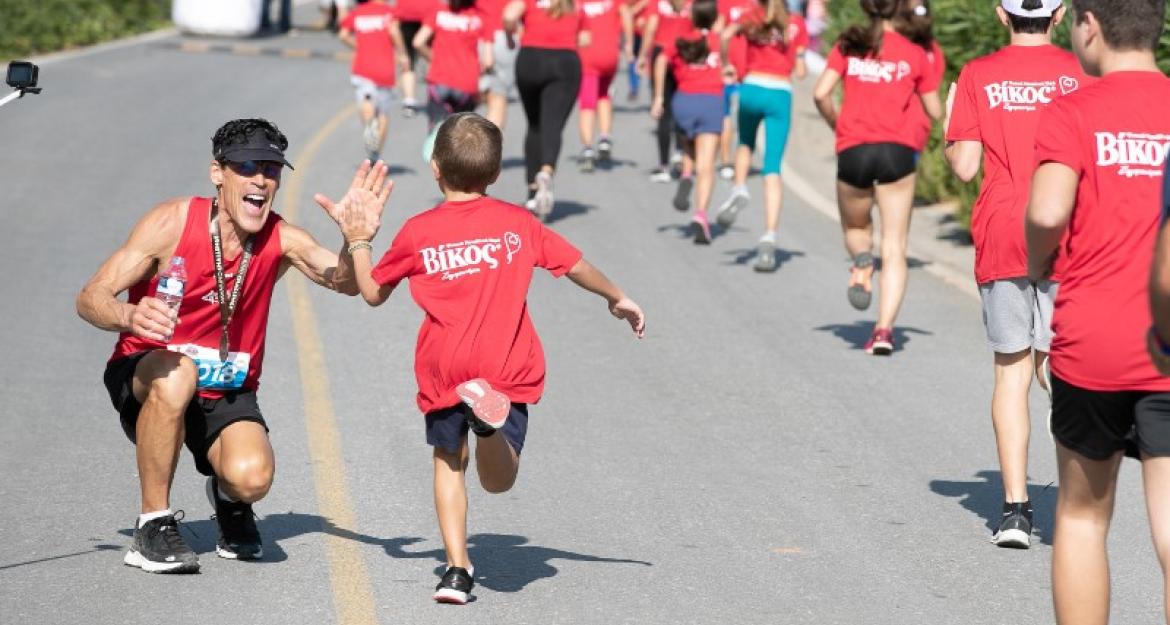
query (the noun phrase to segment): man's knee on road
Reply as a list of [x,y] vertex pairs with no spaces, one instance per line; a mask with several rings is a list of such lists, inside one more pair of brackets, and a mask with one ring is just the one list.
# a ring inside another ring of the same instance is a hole
[[274,464],[268,455],[256,453],[245,456],[228,458],[221,462],[219,479],[222,489],[245,503],[253,503],[265,497],[272,485],[274,477]]

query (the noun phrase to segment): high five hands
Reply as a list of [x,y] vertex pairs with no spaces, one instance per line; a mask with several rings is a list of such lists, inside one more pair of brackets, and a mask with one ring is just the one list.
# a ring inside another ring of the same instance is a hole
[[340,228],[347,242],[370,241],[380,229],[380,219],[393,187],[393,181],[388,179],[388,166],[381,161],[372,164],[366,159],[357,170],[349,188],[341,200],[335,203],[323,194],[315,194],[314,199]]

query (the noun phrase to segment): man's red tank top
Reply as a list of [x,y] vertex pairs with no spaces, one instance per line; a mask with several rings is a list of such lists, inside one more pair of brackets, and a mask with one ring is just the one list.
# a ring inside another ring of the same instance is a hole
[[[185,258],[188,277],[179,311],[179,322],[169,344],[122,333],[119,338],[110,361],[144,351],[191,346],[206,348],[218,352],[222,330],[211,240],[209,232],[211,198],[195,197],[190,201],[184,230],[173,254]],[[265,348],[266,331],[271,300],[283,257],[278,225],[283,219],[273,211],[262,228],[254,237],[253,253],[236,310],[229,327],[230,351],[249,354],[249,367],[240,388],[253,390],[258,389]],[[142,297],[155,294],[159,277],[155,275],[132,286],[129,291],[128,301],[135,305]],[[235,259],[225,259],[225,288],[230,298],[236,272],[243,256],[241,252]],[[199,388],[198,395],[210,398],[223,397],[223,389]],[[193,347],[177,350],[193,354]]]

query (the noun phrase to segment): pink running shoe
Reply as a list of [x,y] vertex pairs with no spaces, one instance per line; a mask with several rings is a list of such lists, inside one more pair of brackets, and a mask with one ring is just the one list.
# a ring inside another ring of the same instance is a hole
[[869,340],[866,344],[864,348],[867,354],[885,356],[891,355],[894,350],[894,340],[892,330],[887,328],[875,328]]
[[461,384],[456,387],[456,392],[463,403],[470,407],[477,422],[481,423],[491,430],[497,430],[504,426],[511,409],[511,401],[506,395],[493,389],[485,380],[477,378]]

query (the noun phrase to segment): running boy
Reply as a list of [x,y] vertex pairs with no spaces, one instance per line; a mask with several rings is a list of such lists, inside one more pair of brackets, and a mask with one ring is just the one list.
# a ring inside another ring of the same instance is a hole
[[[1165,158],[1170,147],[1170,80],[1160,72],[1154,58],[1165,19],[1165,0],[1071,0],[1075,15],[1071,36],[1074,49],[1086,72],[1101,79],[1053,102],[1041,115],[1036,137],[1035,171],[1026,221],[1029,274],[1034,281],[1048,276],[1056,250],[1068,251],[1060,266],[1063,278],[1056,302],[1050,360],[1052,400],[1051,431],[1056,442],[1059,482],[1053,550],[1052,583],[1057,624],[1105,624],[1109,617],[1110,579],[1106,546],[1121,459],[1127,450],[1140,452],[1150,527],[1164,577],[1170,566],[1170,380],[1157,373],[1144,347],[1151,323],[1147,284],[1160,218],[1158,207]],[[1067,231],[1067,246],[1060,246]]]
[[479,83],[481,72],[492,66],[491,33],[482,13],[478,9],[474,0],[451,0],[445,4],[437,5],[424,19],[411,44],[418,54],[428,61],[429,67],[426,77],[428,130],[432,131],[453,113],[474,111],[479,102]]
[[1033,514],[1027,492],[1027,459],[1030,424],[1028,397],[1033,371],[1041,372],[1052,340],[1050,324],[1057,285],[1053,279],[1033,283],[1027,279],[1027,250],[1021,226],[1026,210],[1034,162],[1035,135],[1041,112],[1055,99],[1089,83],[1073,54],[1052,44],[1050,35],[1066,14],[1061,0],[1001,0],[997,18],[1011,30],[1010,46],[967,63],[947,99],[946,156],[957,177],[967,183],[978,174],[981,159],[985,173],[980,194],[973,208],[971,230],[975,246],[975,276],[981,295],[988,342],[994,353],[994,386],[991,409],[1004,488],[1004,504],[1000,524],[991,541],[1002,547],[1029,548]]
[[395,58],[401,66],[407,63],[404,42],[392,9],[384,0],[371,0],[347,13],[340,25],[339,39],[346,45],[355,49],[351,70],[351,82],[354,87],[363,129],[364,145],[370,162],[377,162],[388,131],[388,112],[395,83]]
[[540,401],[546,368],[540,343],[527,311],[526,297],[534,268],[541,267],[605,298],[614,317],[626,320],[640,339],[645,327],[642,309],[583,258],[581,252],[520,207],[486,196],[486,190],[500,173],[502,134],[490,121],[471,113],[458,113],[439,128],[430,165],[446,201],[406,221],[378,266],[371,268],[370,239],[376,234],[379,224],[357,210],[348,212],[341,228],[354,255],[361,294],[371,306],[382,304],[402,280],[409,278],[412,296],[427,314],[420,331],[415,368],[419,389],[417,401],[426,418],[427,442],[433,446],[436,510],[449,564],[434,594],[435,601],[464,604],[473,586],[473,571],[466,545],[467,501],[465,475],[469,457],[468,430],[476,433],[476,465],[482,487],[492,493],[508,492],[516,478],[528,423],[528,404]]

